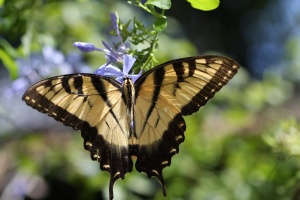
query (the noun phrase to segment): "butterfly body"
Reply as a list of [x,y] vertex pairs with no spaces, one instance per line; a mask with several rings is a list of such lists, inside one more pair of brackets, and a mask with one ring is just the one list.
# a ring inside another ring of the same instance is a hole
[[135,90],[134,85],[132,81],[129,77],[125,77],[123,81],[122,90],[122,96],[126,106],[127,110],[127,123],[129,131],[129,139],[134,133],[134,129],[133,118],[134,112],[135,94]]
[[172,156],[179,152],[179,144],[184,141],[186,126],[183,116],[193,114],[201,107],[236,74],[239,67],[235,61],[223,56],[197,56],[170,61],[160,65],[146,72],[134,82],[128,77],[124,77],[122,84],[108,77],[91,74],[75,74],[59,76],[46,79],[34,85],[25,92],[23,99],[28,105],[50,116],[68,126],[80,131],[84,141],[84,148],[91,152],[91,159],[99,161],[101,169],[109,172],[111,176],[110,185],[110,199],[113,199],[113,183],[120,178],[124,179],[126,173],[132,171],[133,165],[132,158],[136,158],[135,167],[140,172],[145,172],[149,178],[153,176],[157,177],[163,187],[163,192],[166,196],[166,190],[162,172],[163,168],[170,165]]

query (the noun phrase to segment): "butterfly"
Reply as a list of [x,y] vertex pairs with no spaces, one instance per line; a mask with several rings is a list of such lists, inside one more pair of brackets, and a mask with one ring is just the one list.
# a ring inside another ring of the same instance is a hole
[[204,55],[173,60],[162,64],[144,73],[135,82],[129,77],[124,77],[122,83],[105,76],[83,73],[57,76],[40,81],[29,88],[24,94],[22,99],[33,108],[52,117],[63,124],[81,132],[81,136],[84,140],[84,148],[90,152],[91,159],[99,162],[101,170],[110,172],[109,198],[113,200],[113,185],[118,178],[124,179],[126,173],[132,171],[133,165],[132,159],[136,159],[135,166],[137,171],[146,173],[148,178],[157,177],[162,186],[164,196],[166,196],[166,187],[162,172],[166,166],[170,166],[172,156],[179,152],[179,144],[183,142],[185,138],[186,125],[183,116],[190,115],[196,112],[210,100],[237,72],[239,68],[238,63],[231,59],[223,56],[209,55]]

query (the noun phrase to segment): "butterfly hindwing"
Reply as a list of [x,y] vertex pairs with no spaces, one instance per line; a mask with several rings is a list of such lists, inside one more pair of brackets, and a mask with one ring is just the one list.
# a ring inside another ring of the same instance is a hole
[[23,96],[23,100],[30,106],[41,112],[45,113],[57,120],[61,122],[65,125],[81,131],[81,134],[84,139],[84,148],[90,151],[92,160],[98,160],[100,164],[100,168],[109,172],[111,176],[110,193],[112,196],[112,188],[115,181],[119,178],[123,178],[126,173],[132,170],[132,161],[130,158],[128,148],[128,127],[126,123],[126,107],[122,97],[121,84],[112,79],[92,74],[74,74],[72,75],[58,76],[43,80],[29,88]]
[[135,83],[136,97],[134,119],[136,140],[130,140],[130,145],[132,150],[137,157],[136,165],[137,171],[144,172],[150,177],[155,176],[160,180],[165,194],[166,193],[162,173],[163,168],[171,164],[171,157],[179,151],[179,144],[184,141],[184,133],[186,129],[186,125],[182,115],[189,115],[199,110],[199,108],[205,105],[214,95],[218,91],[236,74],[239,67],[236,62],[226,57],[220,56],[198,56],[175,60],[165,63],[143,74]]

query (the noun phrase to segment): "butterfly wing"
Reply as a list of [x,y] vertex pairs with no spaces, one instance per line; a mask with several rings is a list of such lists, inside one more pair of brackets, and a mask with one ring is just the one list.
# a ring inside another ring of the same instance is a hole
[[110,188],[110,195],[112,199],[112,189],[114,182],[119,178],[123,179],[126,173],[132,171],[132,161],[130,158],[128,150],[128,128],[126,108],[125,104],[122,98],[121,84],[109,78],[100,76],[93,74],[73,74],[54,77],[41,81],[27,90],[23,96],[23,100],[30,106],[39,111],[47,114],[65,125],[81,131],[84,142],[84,148],[89,151],[93,160],[99,161],[101,169],[109,172],[111,177]]
[[198,56],[174,60],[163,64],[143,74],[135,83],[136,96],[134,116],[135,132],[134,136],[130,140],[130,152],[137,157],[136,166],[137,170],[141,172],[145,172],[149,177],[156,176],[162,184],[164,196],[166,193],[162,172],[163,168],[171,164],[171,157],[179,151],[179,144],[184,141],[184,133],[186,129],[186,125],[182,116],[191,114],[197,111],[211,99],[217,91],[218,91],[236,74],[239,67],[236,62],[226,57],[220,56]]

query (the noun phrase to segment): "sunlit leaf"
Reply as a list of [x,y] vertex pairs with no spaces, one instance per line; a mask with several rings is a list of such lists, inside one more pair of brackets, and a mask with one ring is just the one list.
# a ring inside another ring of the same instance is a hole
[[164,9],[165,10],[170,8],[171,6],[171,1],[169,0],[149,0],[144,4],[152,5],[157,7],[161,9]]
[[219,6],[220,1],[218,0],[186,0],[191,3],[191,6],[197,9],[205,11],[209,11],[215,9]]
[[162,32],[167,26],[167,20],[164,18],[157,18],[154,23],[154,25],[153,25],[155,30],[158,32]]

